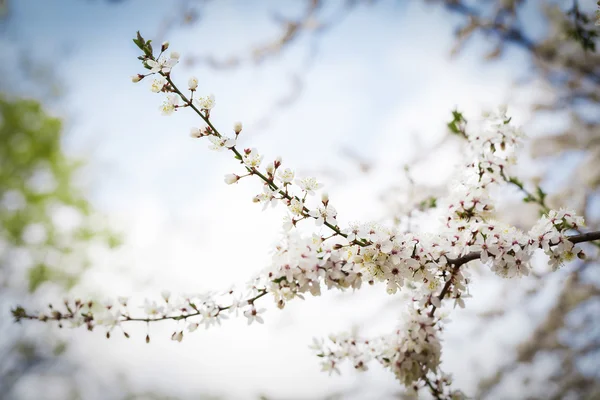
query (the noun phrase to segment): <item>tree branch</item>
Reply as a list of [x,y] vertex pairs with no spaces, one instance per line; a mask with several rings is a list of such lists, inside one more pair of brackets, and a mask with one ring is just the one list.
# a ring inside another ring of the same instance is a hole
[[[471,261],[477,260],[481,257],[481,253],[477,252],[472,252],[464,256],[459,257],[455,259],[448,259],[448,264],[454,265],[450,277],[446,282],[438,297],[441,302],[448,292],[461,266]],[[569,241],[575,244],[585,242],[600,240],[600,231],[591,232],[569,236],[567,237]],[[433,304],[429,315],[432,318],[437,307]]]

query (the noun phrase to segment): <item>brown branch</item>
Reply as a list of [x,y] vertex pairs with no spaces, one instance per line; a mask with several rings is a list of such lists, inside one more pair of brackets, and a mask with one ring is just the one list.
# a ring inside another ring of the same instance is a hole
[[[478,260],[481,256],[481,252],[472,252],[464,256],[459,257],[455,259],[448,259],[448,265],[454,265],[450,277],[446,282],[442,290],[437,297],[441,302],[449,290],[461,266],[471,261]],[[596,231],[570,236],[568,236],[568,240],[574,244],[593,241],[600,240],[600,231]],[[433,304],[429,316],[432,318],[437,307]],[[551,244],[552,247],[557,244]]]

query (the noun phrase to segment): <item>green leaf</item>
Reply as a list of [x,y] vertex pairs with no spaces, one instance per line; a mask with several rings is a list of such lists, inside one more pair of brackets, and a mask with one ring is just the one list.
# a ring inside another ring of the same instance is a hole
[[520,188],[520,189],[524,189],[524,184],[518,178],[514,177],[510,177],[508,181],[513,184]]
[[544,203],[544,201],[547,195],[541,188],[542,187],[538,186],[536,188],[536,192],[538,196],[538,200],[542,203]]
[[452,111],[453,120],[448,123],[447,124],[448,129],[453,133],[459,135],[466,136],[464,131],[464,127],[463,125],[467,123],[467,122],[462,113],[461,114],[458,110],[457,110]]

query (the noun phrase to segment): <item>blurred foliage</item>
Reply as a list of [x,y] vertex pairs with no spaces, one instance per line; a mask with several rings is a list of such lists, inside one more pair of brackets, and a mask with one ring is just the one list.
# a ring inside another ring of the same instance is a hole
[[111,247],[119,245],[119,239],[94,218],[90,205],[80,190],[76,188],[76,174],[83,162],[66,156],[61,149],[61,123],[59,119],[48,116],[37,101],[29,100],[9,100],[0,96],[0,137],[3,144],[0,149],[0,265],[6,279],[0,279],[0,285],[9,285],[10,271],[27,268],[28,290],[33,291],[46,281],[52,281],[68,288],[73,286],[82,270],[89,265],[83,246],[93,241],[101,241]]
[[[112,248],[120,244],[119,237],[106,228],[106,224],[96,215],[76,183],[83,161],[66,156],[61,148],[62,126],[61,121],[48,115],[37,101],[10,98],[0,95],[0,194],[0,286],[7,289],[4,293],[21,296],[27,291],[33,292],[46,282],[68,288],[76,283],[82,271],[90,264],[89,257],[90,246],[99,245]],[[47,333],[31,336],[18,335],[13,337],[3,329],[4,340],[0,346],[0,398],[21,398],[13,390],[31,375],[46,375],[57,368],[60,356],[64,354],[68,346]],[[61,367],[70,370],[77,368],[68,362]],[[51,372],[56,378],[60,377],[61,372]]]

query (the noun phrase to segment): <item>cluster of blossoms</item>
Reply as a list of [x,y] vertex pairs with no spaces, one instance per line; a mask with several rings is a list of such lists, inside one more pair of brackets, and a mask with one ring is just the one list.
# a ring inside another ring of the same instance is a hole
[[[393,294],[400,290],[409,290],[414,301],[402,325],[392,333],[373,340],[358,339],[352,335],[331,336],[330,344],[317,340],[314,347],[323,361],[323,370],[334,371],[343,360],[350,360],[357,370],[366,370],[368,361],[375,360],[392,371],[402,384],[416,390],[426,386],[436,398],[453,399],[463,398],[462,393],[448,390],[451,379],[440,371],[442,322],[434,312],[447,303],[464,307],[468,292],[469,276],[464,264],[477,259],[490,266],[491,270],[504,278],[529,274],[529,262],[535,250],[541,249],[548,254],[553,269],[575,256],[584,256],[567,234],[583,225],[582,218],[567,210],[549,211],[528,233],[492,220],[494,209],[490,188],[508,181],[506,170],[514,161],[515,151],[524,135],[511,125],[505,109],[488,116],[486,126],[475,134],[464,134],[469,144],[469,159],[447,197],[440,201],[443,215],[436,233],[404,233],[374,223],[352,224],[345,229],[338,226],[337,213],[326,193],[316,196],[323,185],[313,177],[297,178],[293,170],[284,166],[280,157],[264,164],[264,156],[255,148],[237,149],[242,123],[234,123],[232,137],[223,136],[210,121],[210,113],[215,105],[214,95],[193,98],[199,86],[196,77],[188,80],[188,97],[173,82],[171,74],[180,57],[176,52],[164,58],[168,44],[162,44],[160,56],[155,57],[150,43],[138,35],[134,41],[144,53],[140,58],[148,73],[135,75],[131,80],[138,82],[150,75],[154,76],[150,91],[163,94],[167,97],[160,110],[167,116],[180,108],[190,108],[204,121],[204,127],[190,129],[192,138],[208,138],[210,149],[230,151],[243,168],[243,173],[225,175],[225,183],[233,184],[246,177],[255,176],[262,182],[262,191],[252,199],[266,208],[282,202],[288,212],[283,222],[287,234],[274,253],[272,263],[243,291],[231,290],[221,293],[176,297],[164,292],[162,302],[147,301],[143,307],[145,317],[130,315],[127,299],[121,298],[100,306],[93,302],[65,301],[65,311],[54,309],[44,313],[29,313],[20,307],[12,312],[17,319],[68,322],[74,327],[84,325],[91,330],[97,326],[106,327],[107,335],[125,322],[170,320],[185,321],[186,327],[173,333],[172,340],[181,341],[185,330],[192,332],[202,325],[206,328],[219,324],[231,313],[242,314],[249,322],[262,322],[263,309],[257,309],[255,302],[269,294],[280,309],[289,301],[307,294],[318,296],[322,289],[360,289],[363,282],[384,284],[388,293]],[[303,237],[292,229],[302,220],[314,220],[317,226],[326,226],[331,232],[330,236]]]
[[562,209],[558,211],[551,210],[549,214],[542,216],[527,234],[514,227],[499,223],[479,223],[471,228],[472,238],[467,245],[470,250],[479,254],[482,262],[489,265],[496,274],[506,278],[525,276],[529,274],[529,262],[535,251],[541,248],[549,257],[549,264],[554,271],[566,261],[570,261],[575,257],[583,259],[585,256],[582,250],[575,246],[564,233],[567,230],[575,230],[583,225],[583,219],[566,210]]
[[[64,299],[62,310],[50,305],[48,311],[30,315],[21,306],[12,311],[16,319],[34,319],[45,322],[50,321],[56,321],[61,328],[65,324],[71,328],[84,326],[90,331],[97,327],[104,329],[108,338],[115,328],[120,328],[125,336],[129,337],[128,333],[124,330],[123,323],[138,321],[148,322],[170,320],[186,322],[185,331],[194,332],[201,326],[207,329],[215,325],[221,325],[222,320],[227,320],[230,313],[241,314],[247,318],[248,324],[255,322],[264,323],[261,315],[265,310],[256,308],[254,302],[267,294],[266,288],[257,286],[261,279],[257,279],[242,291],[231,289],[221,292],[173,296],[167,291],[162,292],[160,301],[146,299],[143,305],[136,307],[143,310],[144,317],[136,316],[137,312],[130,309],[130,299],[126,297],[119,297],[115,299],[108,299],[102,302],[74,300]],[[172,339],[180,342],[183,338],[184,330],[173,332]],[[145,341],[150,342],[149,334]]]
[[518,148],[521,147],[524,136],[520,128],[510,124],[511,119],[506,115],[507,107],[502,107],[496,112],[491,112],[484,115],[485,119],[484,128],[468,134],[468,146],[470,155],[474,160],[466,171],[472,176],[463,178],[467,182],[474,177],[477,179],[477,186],[481,188],[485,188],[492,183],[502,182],[506,180],[506,171],[508,166],[515,164],[516,160],[515,153]]
[[400,327],[390,334],[370,339],[361,338],[354,334],[344,333],[337,335],[330,335],[328,341],[315,339],[310,347],[315,351],[317,356],[322,358],[322,370],[331,373],[340,373],[339,366],[345,361],[349,361],[357,371],[367,371],[369,362],[374,360],[393,373],[399,381],[408,388],[417,391],[420,387],[414,383],[424,379],[438,398],[457,400],[467,398],[461,391],[447,391],[450,384],[450,377],[440,372],[441,352],[442,347],[440,336],[442,329],[442,321],[431,316],[421,313],[411,305]]
[[282,244],[278,246],[273,257],[273,265],[266,270],[264,274],[268,280],[267,290],[272,294],[279,308],[283,308],[288,301],[296,297],[303,298],[303,293],[309,293],[315,296],[320,295],[323,283],[328,289],[335,288],[343,290],[348,288],[359,289],[362,283],[362,275],[359,268],[345,260],[340,252],[323,246],[322,239],[316,235],[312,238],[303,238],[296,234],[289,234]]

